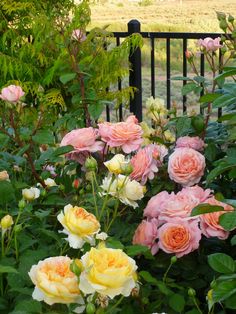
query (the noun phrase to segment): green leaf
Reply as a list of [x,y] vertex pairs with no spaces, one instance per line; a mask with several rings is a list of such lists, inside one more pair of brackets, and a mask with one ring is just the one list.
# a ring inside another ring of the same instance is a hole
[[207,179],[207,184],[209,184],[211,182],[218,176],[224,172],[228,170],[229,170],[234,167],[233,165],[223,164],[215,168],[208,174]]
[[0,181],[0,204],[4,204],[12,201],[15,200],[15,196],[14,189],[11,183],[7,181]]
[[221,282],[215,287],[214,288],[212,296],[213,296],[213,300],[214,302],[218,302],[223,301],[231,296],[236,293],[236,280],[231,280],[233,281],[229,281]]
[[221,211],[224,211],[224,208],[222,206],[206,204],[207,203],[203,204],[205,203],[201,204],[197,206],[192,209],[191,216],[195,216],[204,214],[209,213]]
[[40,130],[31,138],[38,144],[54,144],[54,137],[53,133],[49,130],[47,130],[43,129],[45,130]]
[[114,238],[110,237],[106,240],[106,243],[107,247],[113,248],[116,249],[122,249],[122,250],[124,249],[124,245],[118,240]]
[[150,250],[147,246],[139,245],[134,245],[130,246],[127,246],[126,249],[126,253],[131,257],[138,255],[140,255],[148,251],[149,250]]
[[183,96],[186,95],[191,92],[195,90],[198,85],[195,83],[188,83],[182,87],[182,94]]
[[0,265],[0,273],[18,273],[16,269],[10,266],[8,266]]
[[217,99],[217,98],[221,96],[220,94],[211,93],[207,93],[209,94],[206,94],[202,96],[201,97],[199,101],[201,102],[199,103],[207,103],[212,102]]
[[74,147],[70,145],[66,145],[68,146],[63,146],[59,147],[53,152],[53,156],[58,156],[66,154],[72,151],[73,149],[74,151]]
[[65,84],[70,81],[74,79],[76,77],[76,73],[68,73],[66,74],[65,74],[61,76],[60,77],[60,81],[64,84]]
[[177,119],[176,128],[177,133],[177,137],[179,137],[189,134],[189,131],[191,127],[191,119],[187,117],[181,117]]
[[216,253],[208,256],[208,262],[211,267],[216,271],[220,273],[227,274],[232,274],[235,270],[235,264],[233,259],[229,256],[223,253]]
[[223,78],[224,78],[236,75],[236,68],[234,69],[232,69],[228,71],[222,73],[215,77],[216,82],[217,81]]
[[141,271],[140,273],[139,271],[139,276],[143,278],[146,282],[151,284],[158,285],[158,280],[151,275],[148,271]]
[[219,108],[235,104],[236,102],[236,97],[233,95],[229,94],[225,94],[219,97],[215,100],[212,103],[213,107],[215,108]]
[[176,293],[172,294],[169,298],[169,306],[175,311],[179,313],[183,311],[185,306],[185,300],[183,296],[179,294]]
[[204,83],[206,79],[205,77],[201,76],[197,76],[193,77],[193,80],[199,83]]
[[172,77],[171,80],[182,81],[193,81],[191,78],[182,76],[175,76],[177,77]]
[[230,297],[225,300],[225,304],[227,308],[234,309],[236,309],[236,293],[234,293],[234,294],[230,296]]
[[236,211],[232,212],[229,212],[224,214],[220,216],[219,220],[220,224],[225,230],[230,231],[234,229],[235,229],[236,225]]
[[231,244],[232,246],[236,245],[236,235],[234,235],[231,239]]
[[100,103],[92,103],[94,104],[90,104],[88,108],[89,113],[94,120],[98,119],[102,113],[104,109],[104,104]]
[[41,313],[42,311],[42,304],[40,302],[33,300],[24,300],[17,304],[14,310],[25,311],[25,313]]

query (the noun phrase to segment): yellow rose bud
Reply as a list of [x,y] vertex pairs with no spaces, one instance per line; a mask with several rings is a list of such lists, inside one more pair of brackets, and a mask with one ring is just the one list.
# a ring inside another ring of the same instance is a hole
[[1,171],[0,174],[0,181],[8,181],[9,179],[9,175],[7,171],[5,170],[3,171]]
[[0,224],[2,229],[5,230],[9,229],[12,225],[14,223],[13,220],[12,216],[8,215],[4,216],[1,220]]
[[132,290],[136,285],[135,279],[137,267],[135,261],[124,253],[122,250],[109,248],[104,247],[104,248],[97,249],[93,248],[83,256],[81,259],[84,269],[80,276],[80,280],[79,287],[83,293],[88,294],[96,292],[109,297],[112,299],[116,296],[121,294],[125,296],[129,296]]
[[52,179],[50,178],[46,178],[48,179],[44,180],[45,185],[48,187],[50,187],[57,186],[56,182]]
[[173,133],[170,132],[170,130],[166,130],[164,133],[165,140],[172,143],[173,142],[175,141],[175,137]]
[[83,300],[81,296],[80,291],[78,287],[78,280],[76,275],[70,270],[70,266],[72,261],[69,257],[61,256],[56,257],[51,257],[39,262],[37,265],[33,265],[30,270],[29,275],[35,287],[32,297],[38,301],[43,301],[50,305],[57,303],[69,304],[72,303],[82,303]]
[[75,206],[74,208],[71,204],[64,207],[64,212],[61,212],[57,217],[57,218],[64,228],[62,232],[68,235],[67,241],[68,241],[70,246],[75,249],[80,248],[84,245],[85,242],[89,242],[93,246],[95,243],[94,236],[99,232],[100,228],[100,224],[94,215],[88,212],[83,208]]
[[125,156],[121,154],[117,154],[110,160],[106,162],[104,162],[104,164],[108,169],[111,173],[117,174],[121,174],[122,173],[121,164],[125,162]]
[[22,195],[24,199],[28,201],[32,201],[36,199],[40,196],[40,190],[37,188],[32,187],[28,189],[23,189],[22,191]]

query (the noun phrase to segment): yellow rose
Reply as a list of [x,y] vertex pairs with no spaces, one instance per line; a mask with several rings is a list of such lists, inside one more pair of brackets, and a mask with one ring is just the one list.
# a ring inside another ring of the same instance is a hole
[[7,171],[5,169],[4,171],[0,171],[0,181],[7,181],[5,180],[9,181],[9,175]]
[[80,280],[79,287],[82,292],[86,294],[97,292],[102,295],[109,296],[111,299],[120,294],[125,296],[129,296],[132,290],[135,286],[136,274],[137,267],[135,261],[131,258],[126,255],[122,250],[103,247],[98,249],[93,248],[88,252],[82,256],[81,260],[84,268],[80,276]]
[[110,160],[106,162],[104,162],[104,165],[108,168],[109,172],[116,174],[118,174],[122,173],[122,171],[121,164],[125,162],[125,156],[121,154],[117,154]]
[[57,303],[69,304],[72,303],[83,303],[83,300],[80,294],[80,291],[78,287],[78,281],[77,277],[70,269],[70,265],[72,261],[69,257],[60,256],[56,257],[51,257],[39,262],[37,265],[33,265],[30,270],[29,275],[35,287],[32,297],[38,301],[43,301],[50,305]]
[[68,235],[67,241],[69,242],[70,247],[77,249],[82,247],[85,242],[89,242],[92,246],[95,244],[94,235],[99,232],[100,228],[100,224],[94,215],[88,212],[83,208],[75,206],[75,208],[70,204],[64,207],[64,214],[62,211],[57,217],[57,218],[64,228],[62,232]]
[[12,216],[8,215],[4,216],[1,220],[0,225],[3,230],[6,230],[10,228],[13,223],[13,219]]

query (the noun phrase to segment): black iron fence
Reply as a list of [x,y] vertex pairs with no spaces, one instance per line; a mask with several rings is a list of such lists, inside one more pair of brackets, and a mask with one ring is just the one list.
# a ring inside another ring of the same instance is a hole
[[[128,32],[114,32],[114,36],[116,40],[116,44],[119,45],[121,40],[134,33],[140,33],[144,39],[150,39],[150,63],[151,67],[150,76],[150,95],[154,97],[156,96],[155,85],[156,81],[155,76],[155,71],[156,67],[155,62],[155,48],[156,40],[161,39],[165,39],[166,67],[165,79],[166,81],[166,104],[168,109],[170,109],[172,101],[171,96],[171,41],[175,39],[182,41],[182,75],[187,77],[188,73],[187,60],[185,53],[188,48],[188,41],[194,39],[203,39],[207,37],[216,38],[221,36],[223,34],[217,33],[195,33],[173,32],[141,32],[141,23],[137,20],[131,20],[128,24]],[[137,90],[133,98],[130,103],[130,111],[135,114],[139,121],[142,121],[143,110],[142,105],[142,63],[141,56],[142,52],[141,49],[137,49],[129,58],[132,70],[130,71],[129,78],[129,85],[135,87]],[[199,72],[201,76],[205,76],[205,58],[203,54],[200,55],[200,67]],[[184,113],[186,110],[186,96],[183,96],[182,101],[182,109]],[[106,112],[108,122],[110,119],[110,110],[107,105]],[[123,112],[121,105],[119,111],[119,117],[121,121]],[[120,80],[118,83],[118,88],[121,89],[122,83]],[[219,63],[221,59],[221,52],[219,55]],[[185,85],[187,81],[183,81],[183,85]]]

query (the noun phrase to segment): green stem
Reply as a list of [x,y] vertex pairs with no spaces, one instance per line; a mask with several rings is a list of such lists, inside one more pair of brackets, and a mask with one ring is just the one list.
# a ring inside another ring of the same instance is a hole
[[197,309],[200,314],[204,314],[203,313],[200,308],[197,302],[195,297],[193,297],[193,301]]
[[119,205],[120,202],[118,198],[114,209],[113,216],[111,220],[106,228],[106,232],[105,230],[106,234],[108,232],[110,228],[117,216]]
[[103,213],[105,209],[107,202],[110,190],[112,184],[113,182],[111,177],[110,185],[109,183],[108,189],[106,193],[105,199],[103,203],[102,209],[101,209],[99,217],[99,221],[100,221],[103,215]]
[[15,251],[16,261],[18,261],[19,255],[18,246],[16,233],[14,233],[14,239]]
[[1,247],[2,251],[1,254],[2,252],[2,257],[6,256],[5,255],[4,239],[5,234],[2,230],[1,241]]
[[166,271],[163,277],[163,283],[165,283],[167,278],[168,273],[170,270],[173,264],[172,262],[171,262]]
[[94,171],[92,174],[92,178],[91,182],[92,186],[92,192],[93,196],[94,204],[96,215],[97,219],[98,217],[98,208],[95,194],[94,180],[96,183],[96,178],[94,178],[95,176]]
[[108,313],[113,313],[113,310],[121,303],[124,298],[123,294],[119,299],[107,312]]
[[14,226],[10,234],[7,245],[5,252],[6,253],[7,253],[10,247],[11,241],[14,234],[15,236],[15,230],[21,215],[23,210],[23,208],[19,207],[19,211],[16,219],[15,222]]

